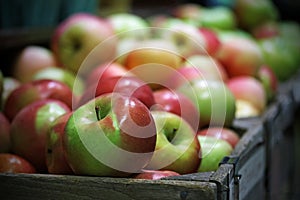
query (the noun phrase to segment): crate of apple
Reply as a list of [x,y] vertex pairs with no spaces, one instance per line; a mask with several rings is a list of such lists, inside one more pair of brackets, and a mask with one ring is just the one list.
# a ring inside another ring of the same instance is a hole
[[[227,199],[239,195],[242,200],[249,195],[264,196],[266,159],[265,132],[264,127],[270,113],[269,105],[277,101],[277,87],[294,74],[299,68],[299,46],[291,42],[291,38],[299,34],[299,26],[292,23],[286,25],[270,16],[271,24],[267,24],[263,21],[257,25],[252,21],[248,28],[247,17],[238,12],[243,3],[241,0],[236,13],[227,8],[205,8],[198,5],[181,5],[169,16],[152,16],[147,19],[128,13],[115,14],[104,18],[87,14],[74,14],[59,25],[53,33],[50,48],[31,46],[24,49],[16,59],[12,77],[1,76],[0,151],[1,188],[5,188],[5,198],[24,197],[25,192],[33,197],[58,197],[69,198],[87,195],[92,198],[153,199]],[[280,50],[282,45],[290,51],[289,60],[282,56]],[[285,31],[284,26],[294,27],[291,31]],[[280,65],[288,66],[283,72]],[[211,15],[219,15],[212,20]],[[263,192],[253,194],[258,189]],[[46,192],[51,187],[53,192]]]

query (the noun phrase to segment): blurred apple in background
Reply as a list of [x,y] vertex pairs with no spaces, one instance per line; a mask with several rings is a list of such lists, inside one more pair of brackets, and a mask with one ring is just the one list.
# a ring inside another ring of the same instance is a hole
[[36,171],[34,167],[30,162],[23,158],[17,155],[9,153],[0,153],[0,173],[35,173]]
[[124,66],[116,62],[111,62],[113,63],[105,63],[98,66],[93,70],[91,72],[87,78],[86,81],[86,86],[89,87],[89,86],[97,84],[98,82],[102,82],[102,80],[112,78],[110,77],[123,76],[132,76],[134,75],[127,70]]
[[25,107],[32,102],[44,99],[54,99],[59,100],[65,103],[70,109],[72,108],[73,98],[72,99],[73,94],[71,89],[66,85],[64,83],[52,80],[44,79],[42,80],[38,80],[26,83],[17,88],[13,91],[11,93],[8,97],[5,103],[3,111],[7,118],[11,121],[21,109]]
[[72,113],[73,112],[69,112],[64,114],[57,117],[49,126],[49,128],[46,134],[46,143],[45,148],[46,158],[46,162],[48,173],[55,174],[71,174],[73,173],[65,157],[65,153],[63,149],[63,138],[65,133],[65,129],[67,122],[70,117]]
[[198,131],[197,135],[208,136],[214,137],[218,139],[226,140],[232,147],[233,148],[235,148],[236,144],[239,142],[240,138],[238,134],[238,133],[231,129],[223,127],[210,127],[208,128],[202,129]]
[[249,30],[254,27],[266,21],[274,21],[278,20],[279,16],[279,14],[278,10],[274,4],[271,0],[236,0],[234,7],[235,14],[236,14],[239,26]]
[[150,33],[148,33],[149,29],[147,28],[149,27],[148,22],[141,17],[137,15],[130,13],[117,13],[107,16],[107,19],[112,26],[115,34],[116,34],[118,38],[123,39],[133,38],[139,40],[143,39],[148,38],[148,37]]
[[260,24],[251,29],[251,33],[256,39],[269,38],[277,36],[280,34],[279,25],[277,21],[267,21]]
[[67,123],[65,130],[65,136],[63,139],[63,144],[67,160],[75,174],[86,175],[109,176],[128,176],[133,173],[139,173],[141,169],[147,165],[152,157],[155,148],[156,140],[156,127],[152,116],[148,108],[140,101],[137,98],[125,96],[118,93],[110,93],[101,95],[78,108],[73,113]]
[[173,113],[177,115],[182,117],[184,119],[191,125],[194,130],[197,130],[198,128],[200,117],[196,107],[195,106],[191,101],[191,100],[182,94],[174,90],[165,89],[161,89],[153,92],[154,97],[155,101],[155,105],[151,107],[151,110],[162,110]]
[[[79,76],[77,76],[73,73],[66,69],[55,67],[50,67],[41,70],[34,74],[32,80],[36,80],[47,79],[52,80],[59,81],[65,84],[72,90],[73,94],[79,96],[83,93],[84,89],[84,84],[82,78]],[[77,79],[76,81],[76,85],[75,83],[75,79]]]
[[[114,31],[113,28],[107,19],[101,18],[100,17],[85,13],[77,13],[70,16],[62,22],[57,26],[52,37],[51,46],[53,52],[60,66],[62,66],[71,71],[77,73],[85,58],[90,54],[92,50],[94,51],[88,63],[82,67],[80,71],[80,75],[84,76],[96,65],[109,61],[115,56],[115,52],[116,40],[112,39],[106,40],[114,35]],[[101,43],[101,47],[95,49],[95,47]]]
[[265,111],[267,104],[267,97],[263,86],[262,83],[253,77],[249,76],[241,76],[230,79],[227,83],[227,85],[230,90],[233,94],[236,100],[236,111],[235,118],[250,117],[258,116],[261,114]]
[[149,170],[169,170],[174,171],[180,174],[184,174],[196,172],[199,165],[201,161],[198,155],[202,151],[196,136],[196,132],[193,128],[189,123],[179,116],[175,114],[165,111],[150,111],[154,119],[157,132],[157,138],[156,142],[155,151],[151,160],[145,169]]
[[240,38],[230,38],[223,40],[216,57],[223,65],[228,74],[229,77],[241,76],[242,75],[256,76],[260,66],[263,64],[263,55],[260,48],[257,44],[255,40],[253,40],[246,38],[238,37]]
[[117,76],[106,79],[100,79],[97,85],[91,85],[82,96],[82,97],[79,101],[78,106],[80,106],[84,104],[90,100],[103,94],[110,93],[119,93],[126,96],[135,97],[149,108],[151,108],[151,106],[155,104],[154,95],[153,97],[153,92],[147,83],[136,77],[132,76]]
[[233,149],[232,147],[226,140],[220,139],[210,136],[197,135],[199,141],[201,146],[202,151],[202,155],[200,156],[202,160],[200,165],[198,169],[198,172],[202,172],[215,171],[219,168],[219,164],[225,156],[229,156],[231,153]]
[[4,77],[3,82],[3,90],[1,98],[1,110],[4,109],[4,105],[7,99],[11,92],[21,85],[21,82],[16,79],[12,77]]
[[173,176],[179,176],[180,174],[174,171],[164,170],[142,170],[142,172],[132,178],[139,179],[145,179],[154,180],[158,180],[162,178]]
[[218,37],[216,33],[212,30],[208,28],[200,27],[199,30],[204,37],[206,41],[206,50],[208,54],[209,55],[214,56],[215,54],[218,50],[220,46],[221,42]]
[[0,114],[0,153],[6,153],[10,152],[11,148],[10,133],[10,123],[6,117],[1,111]]
[[25,47],[20,53],[16,59],[15,63],[13,67],[13,77],[17,79],[21,82],[24,83],[32,80],[32,76],[38,71],[45,68],[52,66],[57,66],[57,63],[53,54],[50,50],[44,47],[40,46],[35,46],[32,45]]
[[179,92],[187,96],[191,100],[198,110],[200,117],[199,126],[202,127],[212,125],[217,126],[231,126],[233,120],[235,116],[235,100],[234,96],[225,83],[221,81],[211,80],[195,79],[182,85],[176,90]]
[[46,99],[34,102],[28,105],[19,112],[16,116],[11,123],[11,138],[12,152],[23,157],[33,164],[36,169],[40,172],[47,172],[46,160],[45,147],[46,139],[46,135],[50,125],[56,118],[70,111],[70,109],[67,105],[60,101],[56,100]]
[[261,66],[258,72],[258,78],[262,84],[264,88],[267,99],[267,103],[268,102],[272,101],[276,94],[278,86],[278,81],[273,69],[266,65],[262,65],[264,66]]

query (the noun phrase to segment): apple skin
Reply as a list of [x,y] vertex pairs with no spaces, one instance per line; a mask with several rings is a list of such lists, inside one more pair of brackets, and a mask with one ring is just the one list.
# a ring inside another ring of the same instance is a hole
[[0,153],[0,173],[35,173],[36,171],[34,167],[30,162],[23,158],[18,155],[13,154],[9,153]]
[[[112,39],[108,41],[103,43],[105,40],[114,35],[113,27],[111,25],[106,19],[101,18],[97,16],[86,13],[77,13],[70,16],[58,25],[55,30],[53,34],[51,44],[51,48],[60,66],[62,66],[67,69],[76,73],[78,72],[80,67],[84,60],[88,55],[97,45],[101,43],[101,48],[97,48],[96,53],[102,56],[98,56],[98,61],[103,62],[107,60],[110,60],[112,56],[114,56],[116,41]],[[83,66],[86,68],[80,70],[83,76],[91,70],[89,66]]]
[[125,96],[118,93],[108,93],[97,97],[83,105],[74,111],[67,123],[63,140],[63,145],[67,161],[75,174],[85,175],[108,176],[121,177],[128,176],[134,173],[139,173],[148,163],[152,157],[156,142],[156,129],[154,121],[149,109],[140,101],[137,98]]
[[4,108],[4,105],[7,99],[11,92],[17,88],[21,85],[21,82],[16,79],[17,78],[10,77],[6,76],[8,77],[4,77],[3,82],[3,90],[1,98],[2,99],[1,102],[1,110],[5,109]]
[[50,125],[49,129],[46,134],[46,143],[45,147],[46,155],[46,162],[48,173],[55,174],[73,174],[73,172],[66,160],[63,148],[63,139],[65,132],[65,128],[68,121],[68,120],[72,114],[72,112],[68,112],[56,118]]
[[16,61],[14,65],[12,75],[13,73],[13,77],[23,83],[28,82],[32,80],[32,76],[38,71],[45,68],[52,66],[56,66],[57,64],[56,60],[52,51],[44,47],[40,46],[29,45],[24,48],[20,53],[16,59]]
[[236,144],[239,142],[240,138],[238,134],[233,130],[228,128],[222,127],[209,127],[211,128],[206,128],[198,131],[197,135],[207,136],[211,136],[220,139],[225,140],[233,147],[231,148],[235,148]]
[[266,21],[275,21],[279,18],[279,13],[276,7],[272,1],[270,0],[237,0],[235,4],[234,9],[238,22],[239,26],[241,27],[249,30],[254,27]]
[[23,157],[27,160],[33,164],[37,171],[42,172],[47,172],[45,149],[46,135],[50,125],[56,118],[65,113],[70,112],[70,108],[61,101],[50,99],[39,100],[28,105],[19,112],[15,117],[11,123],[11,138],[12,152]]
[[202,151],[202,155],[201,158],[202,160],[200,165],[198,169],[198,172],[203,172],[214,171],[218,170],[219,164],[225,156],[229,156],[231,153],[233,149],[231,145],[225,140],[214,138],[216,137],[207,136],[197,135],[197,137],[200,143]]
[[[49,67],[45,69],[41,69],[41,70],[34,74],[32,80],[37,80],[46,79],[59,81],[67,85],[72,91],[74,95],[80,96],[83,92],[84,88],[84,84],[82,78],[78,76],[77,76],[72,72],[66,69],[56,67],[52,66],[54,67]],[[75,78],[76,80],[76,85],[75,82]]]
[[211,80],[195,79],[182,85],[176,90],[189,98],[197,108],[200,115],[199,127],[201,128],[205,126],[225,126],[227,127],[232,125],[233,120],[235,116],[235,100],[234,96],[225,83],[221,81]]
[[218,37],[216,33],[212,30],[210,28],[206,28],[203,27],[199,28],[200,33],[204,36],[205,39],[207,44],[206,49],[208,54],[212,56],[214,56],[218,50],[221,44],[221,42]]
[[158,180],[162,178],[173,176],[179,176],[180,174],[174,171],[166,170],[142,170],[142,172],[132,178],[139,179],[143,179],[154,180]]
[[89,86],[97,84],[98,82],[102,82],[102,80],[112,78],[110,77],[123,76],[133,76],[133,74],[128,71],[130,70],[127,69],[122,65],[116,62],[111,62],[113,63],[105,63],[98,66],[94,69],[91,72],[87,78],[86,82],[86,86],[89,87]]
[[21,109],[25,107],[32,102],[44,99],[54,99],[59,100],[63,102],[70,108],[72,108],[73,96],[72,90],[68,86],[61,82],[50,80],[42,79],[44,80],[39,80],[33,81],[23,84],[19,87],[12,91],[8,97],[5,103],[3,111],[9,120],[11,121]]
[[265,90],[265,93],[267,97],[267,101],[270,102],[275,96],[277,91],[278,85],[278,80],[274,72],[271,67],[267,66],[268,65],[265,65],[261,66],[258,72],[258,78],[262,84]]
[[200,118],[197,109],[191,101],[191,100],[182,94],[174,90],[165,89],[161,89],[153,92],[154,97],[156,105],[151,108],[151,110],[162,110],[173,113],[177,115],[182,117],[184,119],[192,126],[194,130],[197,130],[198,128]]
[[[249,76],[239,76],[241,77],[237,77],[230,79],[227,83],[227,85],[230,90],[233,94],[237,100],[242,100],[248,102],[253,105],[253,106],[258,112],[260,114],[266,109],[267,99],[267,97],[263,86],[261,82],[253,77]],[[239,112],[241,111],[237,109],[237,113],[236,116],[240,118]]]
[[277,36],[280,34],[280,31],[278,22],[272,21],[267,21],[263,23],[256,26],[251,30],[251,34],[257,39],[269,38]]
[[6,153],[10,152],[11,148],[10,133],[10,123],[6,117],[1,111],[0,114],[0,153]]
[[196,132],[189,124],[189,123],[179,116],[175,114],[169,112],[163,111],[150,111],[154,119],[157,132],[157,138],[154,155],[151,160],[148,164],[144,169],[151,170],[169,170],[174,171],[180,174],[186,174],[196,172],[198,168],[201,161],[198,156],[201,152],[201,148],[198,141],[196,136]]
[[88,101],[96,97],[106,93],[120,93],[127,96],[131,96],[137,98],[149,108],[151,108],[151,106],[155,104],[153,93],[150,87],[145,82],[138,78],[133,76],[124,76],[122,77],[118,76],[116,77],[112,77],[108,79],[100,79],[97,86],[96,87],[93,85],[87,89],[80,100],[78,105],[80,106],[84,104]]
[[263,55],[259,46],[254,40],[246,38],[238,37],[240,38],[232,38],[224,40],[221,45],[217,53],[216,57],[223,65],[228,74],[229,77],[239,76],[243,75],[256,76],[260,66],[264,63]]

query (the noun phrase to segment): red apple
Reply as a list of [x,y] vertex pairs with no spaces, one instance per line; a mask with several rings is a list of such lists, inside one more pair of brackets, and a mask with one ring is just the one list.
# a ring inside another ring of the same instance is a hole
[[137,98],[125,96],[118,93],[108,93],[97,97],[75,110],[68,121],[65,130],[65,136],[63,139],[63,144],[67,160],[75,174],[105,176],[128,176],[133,173],[137,173],[148,164],[153,155],[156,139],[156,129],[154,121],[148,108],[140,101]]
[[184,119],[192,126],[194,130],[197,130],[198,128],[200,118],[197,109],[191,101],[191,100],[182,94],[176,91],[174,91],[167,89],[161,89],[153,92],[154,97],[156,105],[150,109],[155,110],[162,110],[176,114],[176,115],[180,116]]
[[57,64],[53,54],[50,50],[44,47],[40,46],[34,46],[30,45],[30,46],[25,47],[20,53],[16,59],[16,62],[13,67],[13,77],[24,83],[32,80],[32,76],[38,71],[45,68],[52,66],[56,66]]
[[10,134],[10,123],[6,117],[1,111],[0,114],[0,153],[6,153],[10,152],[11,147]]
[[118,63],[114,62],[112,63],[105,63],[98,66],[93,70],[91,72],[87,78],[86,84],[87,86],[88,87],[92,85],[99,83],[97,82],[102,82],[102,79],[106,79],[117,76],[132,76],[134,75],[127,70],[124,66]]
[[198,131],[197,135],[208,136],[216,137],[216,138],[225,140],[234,148],[239,141],[240,139],[239,135],[233,130],[228,128],[222,127],[209,127],[211,128],[206,128]]
[[[230,79],[227,83],[227,85],[230,90],[233,94],[238,103],[237,106],[236,115],[237,118],[242,117],[248,117],[252,116],[256,114],[259,115],[265,110],[266,106],[267,98],[262,83],[253,77],[249,76],[239,76],[241,77],[237,77]],[[246,108],[248,110],[243,110]],[[247,104],[246,102],[248,102],[248,106]],[[239,104],[240,101],[241,104]],[[250,106],[252,107],[247,107]]]
[[12,120],[19,111],[26,106],[31,103],[38,100],[45,99],[55,99],[59,100],[63,102],[71,108],[72,108],[72,90],[68,86],[61,82],[50,80],[42,79],[44,80],[38,80],[26,83],[22,85],[13,91],[8,97],[4,106],[4,112],[8,119]]
[[8,153],[0,153],[0,173],[35,173],[36,171],[34,167],[30,162],[23,158],[17,155]]
[[270,101],[272,100],[275,95],[277,91],[278,84],[278,80],[275,73],[274,72],[271,67],[267,66],[268,65],[265,65],[261,66],[258,72],[258,78],[261,82],[265,90],[265,92],[267,96],[267,100]]
[[24,108],[16,115],[11,124],[11,136],[12,152],[23,157],[34,165],[35,168],[40,172],[46,172],[47,168],[46,163],[46,156],[45,151],[46,135],[50,125],[56,118],[70,111],[70,109],[67,105],[60,101],[51,99],[43,99],[45,100],[36,101],[28,105]]
[[200,31],[204,37],[206,41],[206,50],[209,55],[214,56],[218,50],[220,46],[221,43],[216,33],[212,30],[208,28],[202,28],[204,27],[198,29],[200,30]]
[[[113,39],[105,40],[114,35],[113,29],[110,23],[105,19],[98,17],[98,16],[85,13],[77,13],[70,16],[62,22],[57,26],[52,37],[51,46],[56,58],[61,65],[66,68],[76,73],[78,71],[84,60],[91,53],[92,49],[95,56],[97,53],[97,58],[92,56],[93,61],[89,61],[89,65],[82,66],[79,74],[84,75],[90,71],[94,64],[98,64],[102,62],[110,61],[114,57],[115,53],[116,40]],[[100,48],[94,48],[101,43]]]
[[45,148],[46,154],[46,163],[48,171],[48,173],[55,174],[71,174],[73,173],[71,168],[70,168],[65,156],[63,148],[63,139],[65,132],[65,128],[68,121],[68,120],[72,114],[72,112],[68,112],[58,117],[51,123],[47,133],[46,134],[46,144]]
[[82,97],[79,102],[79,106],[84,104],[88,101],[96,97],[106,93],[120,93],[127,96],[131,96],[137,98],[149,108],[153,105],[155,104],[155,102],[151,88],[144,82],[138,78],[136,77],[124,76],[122,77],[118,76],[116,77],[112,77],[108,79],[100,79],[97,86],[95,87],[94,85],[90,86],[82,96]]
[[229,77],[242,76],[240,75],[256,76],[260,66],[263,64],[263,55],[259,47],[255,41],[247,38],[238,37],[240,38],[232,38],[224,40],[221,45],[217,53],[216,57],[223,65],[229,76]]
[[144,179],[155,180],[159,180],[159,179],[171,176],[179,176],[180,174],[174,171],[166,170],[142,170],[142,172],[135,176],[133,177],[136,179]]

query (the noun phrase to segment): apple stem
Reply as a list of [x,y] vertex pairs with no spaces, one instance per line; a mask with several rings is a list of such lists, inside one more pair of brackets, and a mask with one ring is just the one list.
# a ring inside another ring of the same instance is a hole
[[101,120],[100,109],[100,107],[98,106],[95,107],[96,116],[98,121]]

